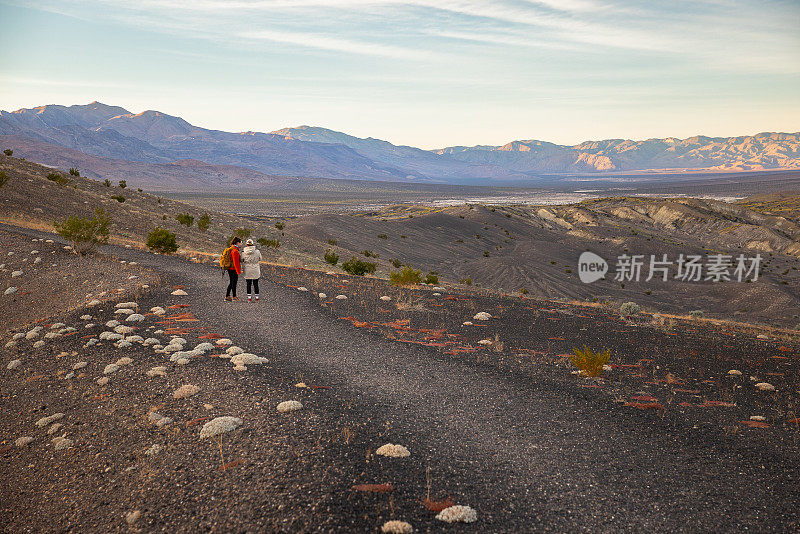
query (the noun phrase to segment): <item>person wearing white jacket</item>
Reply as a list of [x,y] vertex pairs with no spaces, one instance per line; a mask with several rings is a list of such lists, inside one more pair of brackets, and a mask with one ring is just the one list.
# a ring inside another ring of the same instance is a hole
[[261,252],[256,248],[252,239],[248,239],[241,253],[241,260],[244,277],[246,281],[247,301],[252,302],[251,286],[254,290],[255,300],[259,301],[259,287],[258,283],[261,275],[259,262],[262,258]]

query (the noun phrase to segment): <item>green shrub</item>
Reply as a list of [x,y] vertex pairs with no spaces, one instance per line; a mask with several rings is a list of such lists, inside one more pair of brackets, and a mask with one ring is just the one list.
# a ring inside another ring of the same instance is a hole
[[111,186],[111,183],[109,179],[105,179],[103,182],[104,186],[109,187]]
[[175,234],[165,229],[157,227],[149,233],[146,244],[151,250],[164,254],[169,254],[177,251],[178,247]]
[[281,231],[285,228],[285,224],[283,222],[279,221],[274,224],[275,228]]
[[483,251],[483,256],[485,257],[489,257],[490,255],[489,251],[485,251],[487,250]]
[[608,349],[602,352],[595,352],[584,344],[583,349],[573,348],[574,353],[570,358],[573,364],[579,369],[581,374],[585,376],[596,377],[602,375],[604,366],[610,361],[610,350]]
[[77,168],[72,167],[68,171],[70,175],[78,177],[80,176],[80,172],[79,171]]
[[328,239],[327,241],[329,245],[334,246],[338,245],[337,244],[337,240],[333,239]]
[[529,294],[529,290],[528,290],[524,287],[519,290],[519,292],[524,295],[525,295]]
[[339,259],[339,255],[334,252],[335,251],[330,250],[326,250],[325,254],[324,255],[324,261],[329,264],[333,266],[334,266],[338,263]]
[[142,192],[143,192],[142,188],[137,188],[137,191],[141,193]]
[[102,209],[97,209],[93,218],[83,218],[75,216],[68,217],[63,223],[53,222],[57,233],[72,243],[73,248],[77,253],[82,254],[92,251],[99,244],[104,244],[108,242],[109,234],[110,219]]
[[181,224],[188,227],[192,226],[194,222],[194,217],[187,212],[185,213],[181,213],[176,216],[176,220]]
[[406,266],[401,271],[390,271],[390,281],[392,285],[404,286],[417,285],[422,282],[422,273],[420,270],[416,270],[411,267]]
[[704,312],[701,310],[693,310],[688,313],[688,315],[694,319],[696,319],[704,317]]
[[238,237],[243,240],[249,238],[251,234],[251,230],[247,228],[237,228],[234,232],[234,236]]
[[398,269],[402,266],[402,262],[398,259],[395,259],[391,260],[391,262],[394,267]]
[[280,241],[277,239],[263,239],[263,242],[259,241],[262,245],[262,246],[270,248],[275,248],[277,249],[280,245]]
[[72,181],[58,172],[52,172],[47,174],[46,178],[62,187],[67,185]]
[[118,201],[120,203],[124,203],[126,199],[124,196],[120,195],[111,195],[111,198]]
[[209,228],[210,222],[210,218],[209,214],[205,213],[199,217],[197,222],[197,226],[201,231],[205,231]]
[[461,284],[468,285],[468,286],[472,285],[473,282],[471,278],[463,278],[459,280],[460,285]]
[[127,187],[127,183],[126,180],[120,180],[118,183],[119,187],[123,189],[124,189]]
[[388,239],[388,238],[387,234],[382,233],[377,235],[377,237],[381,239]]
[[424,280],[424,283],[430,285],[434,285],[438,284],[438,275],[434,273],[430,272],[426,276]]
[[3,187],[10,179],[5,172],[6,171],[0,171],[0,187]]
[[6,148],[3,152],[6,156],[10,157],[13,155],[13,151],[14,150]]
[[627,302],[622,304],[620,308],[620,312],[623,316],[627,317],[638,314],[641,310],[641,307],[637,304],[633,302]]
[[346,272],[353,275],[363,276],[365,274],[375,272],[377,264],[364,261],[352,256],[352,258],[346,262],[342,263],[341,268]]

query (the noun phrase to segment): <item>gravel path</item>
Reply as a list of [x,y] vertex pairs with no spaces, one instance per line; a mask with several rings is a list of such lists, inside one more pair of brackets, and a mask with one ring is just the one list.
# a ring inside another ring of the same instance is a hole
[[[184,285],[192,312],[203,322],[225,332],[237,332],[250,351],[269,356],[277,373],[285,378],[329,386],[340,404],[345,404],[353,417],[385,426],[384,439],[410,447],[419,470],[426,465],[435,475],[434,494],[454,495],[458,504],[469,504],[478,511],[478,522],[459,529],[478,532],[547,531],[786,531],[799,527],[794,454],[755,447],[733,447],[696,428],[681,434],[665,434],[652,425],[636,428],[584,399],[554,387],[545,380],[537,383],[444,357],[423,348],[392,343],[335,320],[312,301],[314,288],[305,294],[267,280],[261,280],[262,300],[257,304],[223,302],[224,283],[220,270],[170,257],[107,247],[107,252],[157,270]],[[326,410],[326,397],[320,395],[313,409]]]

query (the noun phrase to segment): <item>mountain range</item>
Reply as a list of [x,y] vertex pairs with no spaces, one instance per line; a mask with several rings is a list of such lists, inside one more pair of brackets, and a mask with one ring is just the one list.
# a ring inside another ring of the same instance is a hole
[[90,176],[127,175],[132,183],[153,188],[208,188],[251,187],[279,182],[282,177],[320,178],[485,185],[542,182],[564,174],[605,174],[656,171],[754,171],[778,169],[800,169],[800,133],[768,133],[728,138],[697,136],[685,139],[669,138],[637,141],[621,139],[588,141],[575,145],[562,145],[536,140],[517,140],[501,146],[457,146],[431,150],[395,145],[379,139],[356,137],[320,127],[302,126],[268,132],[228,132],[197,127],[181,118],[152,110],[134,114],[121,107],[94,102],[86,105],[49,105],[10,112],[0,110],[0,143],[15,150],[15,154],[50,166],[76,166]]

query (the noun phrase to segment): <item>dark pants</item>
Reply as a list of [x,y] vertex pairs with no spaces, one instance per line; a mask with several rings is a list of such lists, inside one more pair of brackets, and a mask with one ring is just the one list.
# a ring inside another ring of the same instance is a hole
[[230,296],[237,297],[237,290],[238,274],[235,269],[230,269],[226,272],[228,272],[230,279],[226,292],[226,297]]
[[251,293],[251,285],[254,289],[254,291],[255,295],[259,295],[259,284],[258,286],[259,280],[257,279],[246,279],[246,290],[248,295],[252,294]]

